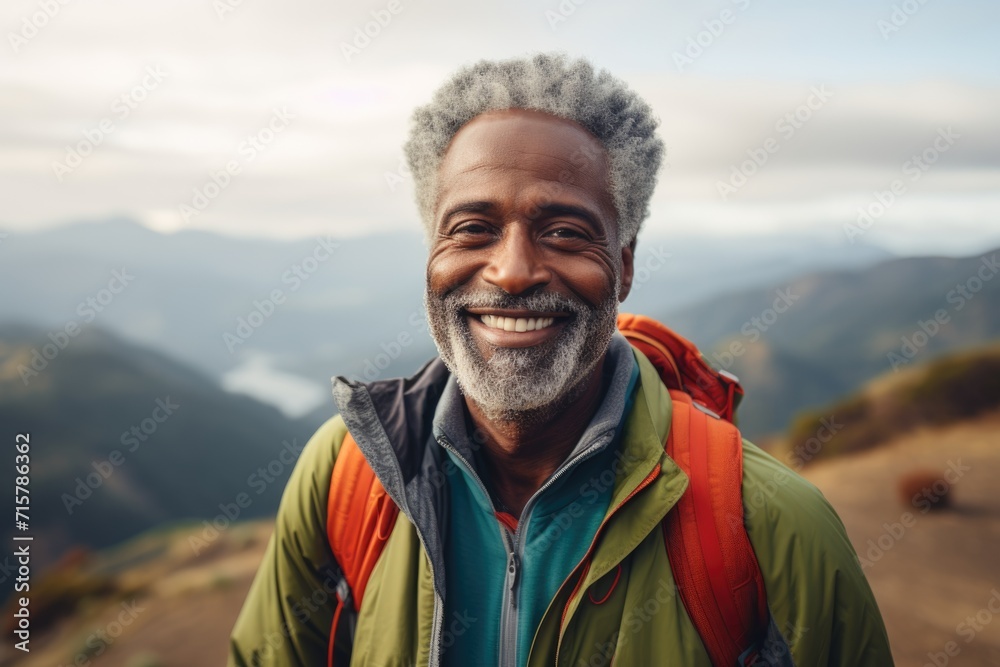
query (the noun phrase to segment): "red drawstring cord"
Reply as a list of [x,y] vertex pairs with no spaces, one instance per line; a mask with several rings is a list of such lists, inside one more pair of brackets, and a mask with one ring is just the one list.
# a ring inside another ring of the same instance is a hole
[[336,638],[340,615],[344,605],[342,601],[340,601],[338,596],[338,601],[332,623],[329,643],[328,656],[328,667],[334,667],[334,651]]
[[604,604],[610,597],[617,585],[621,575],[622,567],[620,563],[617,565],[615,577],[609,589],[605,595],[599,600],[595,600],[593,597],[593,590],[588,591],[588,598],[593,604],[598,605]]

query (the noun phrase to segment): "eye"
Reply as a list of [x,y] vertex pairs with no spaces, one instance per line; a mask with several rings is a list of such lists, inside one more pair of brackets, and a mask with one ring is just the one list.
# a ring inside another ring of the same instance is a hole
[[555,227],[546,232],[546,236],[553,238],[565,240],[585,240],[589,237],[581,230],[575,227],[563,225],[561,226]]
[[476,220],[461,223],[451,230],[450,236],[460,243],[469,244],[478,244],[487,242],[495,236],[495,231],[491,225],[482,221]]
[[472,222],[464,223],[454,229],[453,233],[458,234],[479,234],[488,233],[488,228],[483,222],[473,221]]

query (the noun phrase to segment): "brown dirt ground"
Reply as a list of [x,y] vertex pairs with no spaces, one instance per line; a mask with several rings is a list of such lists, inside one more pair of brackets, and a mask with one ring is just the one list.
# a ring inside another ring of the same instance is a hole
[[[1000,666],[1000,615],[984,611],[994,593],[1000,591],[1000,414],[942,429],[925,429],[869,452],[827,462],[806,470],[805,476],[818,486],[840,514],[862,561],[886,623],[896,662],[900,667]],[[952,463],[970,468],[951,484],[953,507],[947,511],[922,513],[918,507],[904,505],[897,492],[897,480],[910,471],[926,468],[943,476]],[[967,617],[981,614],[976,626],[964,625]],[[907,511],[913,516],[905,527],[900,520]],[[953,657],[944,653],[952,641]],[[993,608],[1000,605],[999,592]]]

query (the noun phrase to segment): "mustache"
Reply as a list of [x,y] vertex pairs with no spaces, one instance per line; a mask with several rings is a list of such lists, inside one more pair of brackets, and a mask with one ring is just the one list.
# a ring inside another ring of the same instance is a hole
[[466,292],[452,292],[442,299],[443,304],[455,313],[463,309],[482,308],[540,311],[565,311],[576,315],[590,312],[594,309],[582,301],[552,292],[537,292],[527,296],[515,296],[501,290],[493,291],[478,290]]

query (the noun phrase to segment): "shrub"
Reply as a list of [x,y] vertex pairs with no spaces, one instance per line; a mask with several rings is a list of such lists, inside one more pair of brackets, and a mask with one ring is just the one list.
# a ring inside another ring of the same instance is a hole
[[901,502],[908,507],[926,508],[933,511],[946,509],[952,505],[951,490],[951,485],[941,477],[940,472],[931,470],[915,470],[901,477],[898,482],[897,488]]

